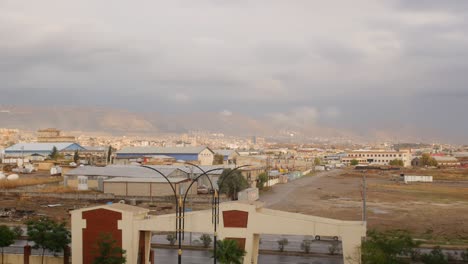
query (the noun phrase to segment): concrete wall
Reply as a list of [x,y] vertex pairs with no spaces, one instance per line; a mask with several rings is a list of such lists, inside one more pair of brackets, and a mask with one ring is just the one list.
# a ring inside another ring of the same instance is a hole
[[[134,183],[108,182],[104,182],[104,194],[113,194],[117,196],[141,196],[145,197],[166,196],[173,196],[173,191],[168,183]],[[180,192],[180,188],[182,188],[183,192],[187,189],[191,182],[184,182],[175,185],[176,191],[178,195]],[[196,194],[197,187],[197,183],[194,183],[191,189],[190,194]]]
[[[23,264],[24,262],[24,255],[22,254],[4,254],[4,264]],[[44,264],[63,264],[64,261],[63,257],[44,256]],[[30,256],[29,259],[29,263],[32,264],[41,264],[41,256]]]

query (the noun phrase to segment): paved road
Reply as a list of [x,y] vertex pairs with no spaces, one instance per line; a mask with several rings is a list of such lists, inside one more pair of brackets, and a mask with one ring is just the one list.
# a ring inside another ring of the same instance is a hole
[[[313,241],[311,245],[311,252],[317,253],[328,254],[329,252],[329,248],[332,242],[331,238],[324,238],[319,241],[314,240],[313,237],[297,236],[290,236],[268,235],[261,235],[261,240],[260,249],[265,250],[278,250],[278,245],[277,241],[283,238],[288,239],[289,244],[285,246],[285,251],[302,251],[301,244],[304,239],[311,240]],[[196,245],[201,246],[202,244],[199,239],[201,235],[200,233],[192,233],[192,243],[190,243],[190,235],[186,233],[186,240],[182,241],[184,245]],[[168,244],[168,242],[165,235],[155,235],[152,239],[152,243]],[[339,245],[339,249],[341,252],[341,242]]]
[[339,168],[334,170],[317,172],[315,175],[303,177],[293,181],[289,182],[286,184],[278,184],[273,186],[270,191],[266,192],[261,195],[259,200],[265,202],[264,206],[267,208],[271,207],[276,204],[288,200],[288,196],[298,188],[313,184],[316,181],[321,178],[329,176],[333,176],[337,175],[342,172]]
[[[262,264],[330,264],[340,264],[344,262],[339,258],[317,257],[282,256],[273,255],[259,255],[259,263]],[[212,263],[213,261],[211,252],[203,251],[197,251],[185,250],[183,253],[183,264],[203,264]],[[177,250],[173,249],[155,249],[155,263],[161,263],[168,264],[177,263]]]

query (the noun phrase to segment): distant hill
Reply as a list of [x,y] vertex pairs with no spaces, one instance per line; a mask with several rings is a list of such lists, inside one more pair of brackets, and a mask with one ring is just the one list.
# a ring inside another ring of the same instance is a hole
[[[230,135],[276,135],[289,129],[273,122],[266,117],[262,119],[256,119],[244,115],[229,113],[194,112],[187,114],[176,114],[164,115],[156,113],[140,113],[121,110],[102,108],[72,107],[17,107],[1,107],[0,112],[0,127],[15,128],[27,130],[35,130],[47,127],[56,127],[64,130],[98,132],[105,132],[115,134],[148,134],[160,132],[165,133],[183,133],[192,130],[221,132]],[[299,132],[311,135],[341,136],[344,132],[336,129],[311,126],[300,128],[295,127]]]

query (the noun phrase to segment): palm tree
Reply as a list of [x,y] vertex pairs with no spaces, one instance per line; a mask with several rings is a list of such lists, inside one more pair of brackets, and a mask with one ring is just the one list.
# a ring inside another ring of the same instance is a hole
[[217,247],[216,256],[218,261],[223,264],[242,264],[243,262],[243,258],[246,253],[243,249],[241,249],[237,243],[237,241],[229,239],[225,239],[223,240],[219,240],[215,243],[217,243]]

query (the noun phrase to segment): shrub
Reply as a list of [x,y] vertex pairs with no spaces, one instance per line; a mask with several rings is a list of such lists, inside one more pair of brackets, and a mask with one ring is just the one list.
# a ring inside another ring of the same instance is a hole
[[461,256],[462,261],[468,263],[468,247],[465,251],[461,252],[460,256]]
[[446,256],[445,256],[440,248],[441,247],[435,247],[431,252],[427,254],[423,254],[421,257],[421,261],[425,264],[443,264],[448,263],[448,260]]
[[281,239],[277,241],[278,245],[279,251],[283,252],[284,251],[284,247],[289,244],[289,243],[288,239],[284,238],[282,239]]
[[170,245],[174,245],[177,239],[175,234],[171,233],[167,235],[166,238],[169,241]]
[[211,236],[207,234],[203,234],[200,238],[200,239],[202,242],[204,247],[207,248],[209,247],[212,241],[212,240]]
[[309,253],[311,248],[312,240],[306,239],[304,239],[301,244],[301,248],[305,253]]

